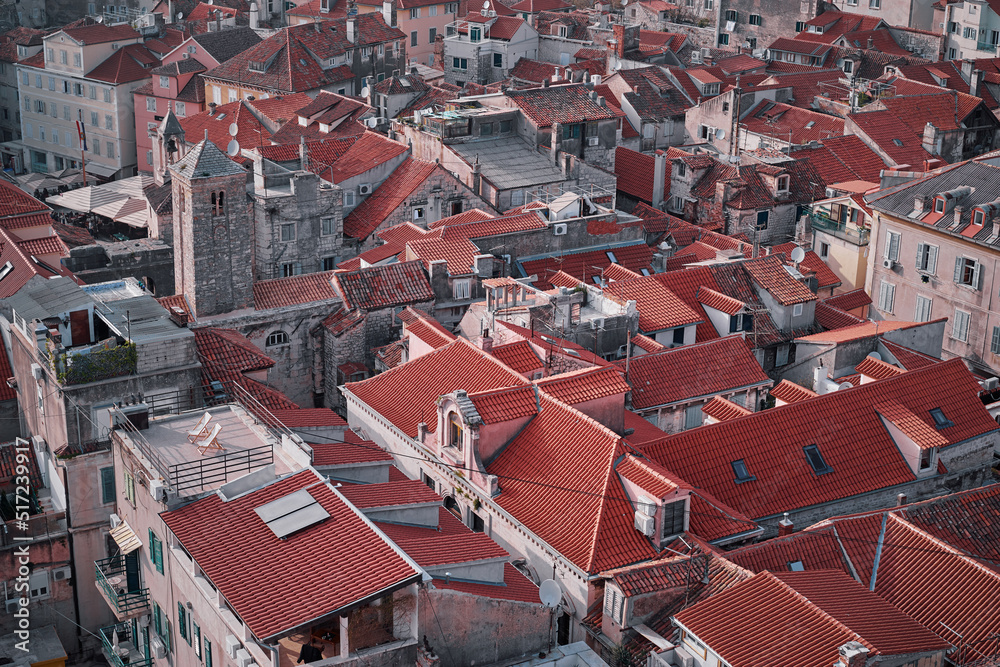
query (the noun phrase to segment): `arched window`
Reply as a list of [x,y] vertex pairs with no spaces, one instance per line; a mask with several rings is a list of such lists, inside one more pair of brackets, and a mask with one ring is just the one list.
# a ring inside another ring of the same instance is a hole
[[462,440],[463,432],[462,423],[459,417],[455,412],[449,413],[448,436],[448,446],[456,448],[458,451],[462,451]]
[[283,331],[275,331],[268,335],[266,339],[266,347],[288,344],[288,335]]
[[212,216],[217,215],[217,196],[215,192],[211,192],[211,202]]
[[462,511],[455,498],[450,495],[444,498],[444,508],[455,516],[460,520],[462,520]]
[[218,203],[216,213],[216,215],[225,215],[224,206],[224,192],[218,192]]

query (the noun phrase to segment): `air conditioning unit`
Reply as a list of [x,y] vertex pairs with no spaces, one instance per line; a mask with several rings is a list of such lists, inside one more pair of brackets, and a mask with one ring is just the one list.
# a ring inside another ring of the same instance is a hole
[[241,649],[241,642],[233,635],[230,634],[225,637],[226,651],[230,658],[236,659],[235,658],[237,651]]
[[598,146],[599,144],[599,137],[593,136],[595,137],[589,137],[588,140],[588,146]]
[[983,380],[981,384],[983,389],[987,391],[993,391],[997,389],[1000,382],[997,377],[990,377]]
[[185,52],[186,53],[182,53],[182,59],[188,59],[190,56],[190,54]]
[[553,231],[554,235],[565,235],[567,232],[567,225],[563,223],[553,225]]
[[655,518],[647,515],[641,512],[637,511],[634,518],[634,525],[636,530],[637,530],[647,537],[651,537],[654,535],[655,527]]
[[692,64],[701,64],[702,62],[701,52],[697,50],[691,52],[690,59]]
[[592,325],[595,329],[599,330],[603,330],[605,323],[604,318],[596,318],[592,320]]
[[893,269],[895,264],[894,260],[888,258],[884,258],[882,264],[883,268],[888,269]]
[[367,195],[371,194],[372,190],[372,185],[369,183],[365,184],[360,184],[358,187],[358,195]]
[[248,667],[253,661],[252,657],[248,651],[244,648],[241,648],[236,652],[235,661],[238,667]]
[[150,623],[150,614],[143,614],[137,618],[137,622],[139,627],[148,627]]
[[654,516],[657,508],[656,503],[648,498],[641,496],[637,500],[637,511],[648,516]]
[[166,489],[164,481],[161,479],[152,479],[149,484],[149,491],[152,498],[158,502],[165,502],[166,498]]
[[43,378],[43,373],[42,369],[40,365],[36,363],[31,363],[31,370],[32,376],[35,380],[39,380]]
[[110,514],[110,523],[111,529],[115,528],[122,523],[121,517],[115,513]]
[[159,637],[154,635],[150,640],[151,651],[154,658],[160,660],[164,659],[166,655],[166,651],[164,643]]
[[14,598],[12,599],[7,599],[5,605],[6,613],[10,615],[14,614],[18,610],[19,606],[19,598]]
[[61,581],[68,580],[71,576],[71,571],[70,567],[64,567],[53,570],[53,577],[54,581]]

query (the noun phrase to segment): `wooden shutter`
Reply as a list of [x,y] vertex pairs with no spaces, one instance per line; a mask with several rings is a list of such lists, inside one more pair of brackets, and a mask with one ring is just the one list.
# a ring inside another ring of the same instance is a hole
[[115,489],[114,468],[103,468],[100,472],[101,476],[102,494],[102,503],[113,503],[115,500]]
[[981,277],[981,265],[977,260],[974,265],[971,286],[978,291],[981,287],[980,281]]
[[957,284],[961,284],[962,268],[964,257],[960,256],[956,258],[954,274],[954,282]]
[[932,274],[936,274],[936,266],[938,251],[938,247],[933,245],[928,245],[927,248],[928,253],[926,271]]
[[993,327],[991,346],[991,352],[994,354],[1000,354],[1000,326]]

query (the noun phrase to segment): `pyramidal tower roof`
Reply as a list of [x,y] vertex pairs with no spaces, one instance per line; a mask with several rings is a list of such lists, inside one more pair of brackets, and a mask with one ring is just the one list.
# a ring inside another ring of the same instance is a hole
[[214,143],[206,139],[194,146],[183,158],[169,166],[171,171],[190,180],[240,174],[245,175],[246,171],[220,150]]
[[178,119],[173,110],[168,108],[168,111],[160,125],[159,130],[163,137],[170,136],[184,135],[184,131],[180,124]]

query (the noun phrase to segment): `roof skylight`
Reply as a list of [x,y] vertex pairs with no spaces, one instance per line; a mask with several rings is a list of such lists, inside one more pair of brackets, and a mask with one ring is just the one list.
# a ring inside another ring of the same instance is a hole
[[832,472],[834,470],[827,465],[817,445],[808,445],[803,448],[807,460],[816,476]]

